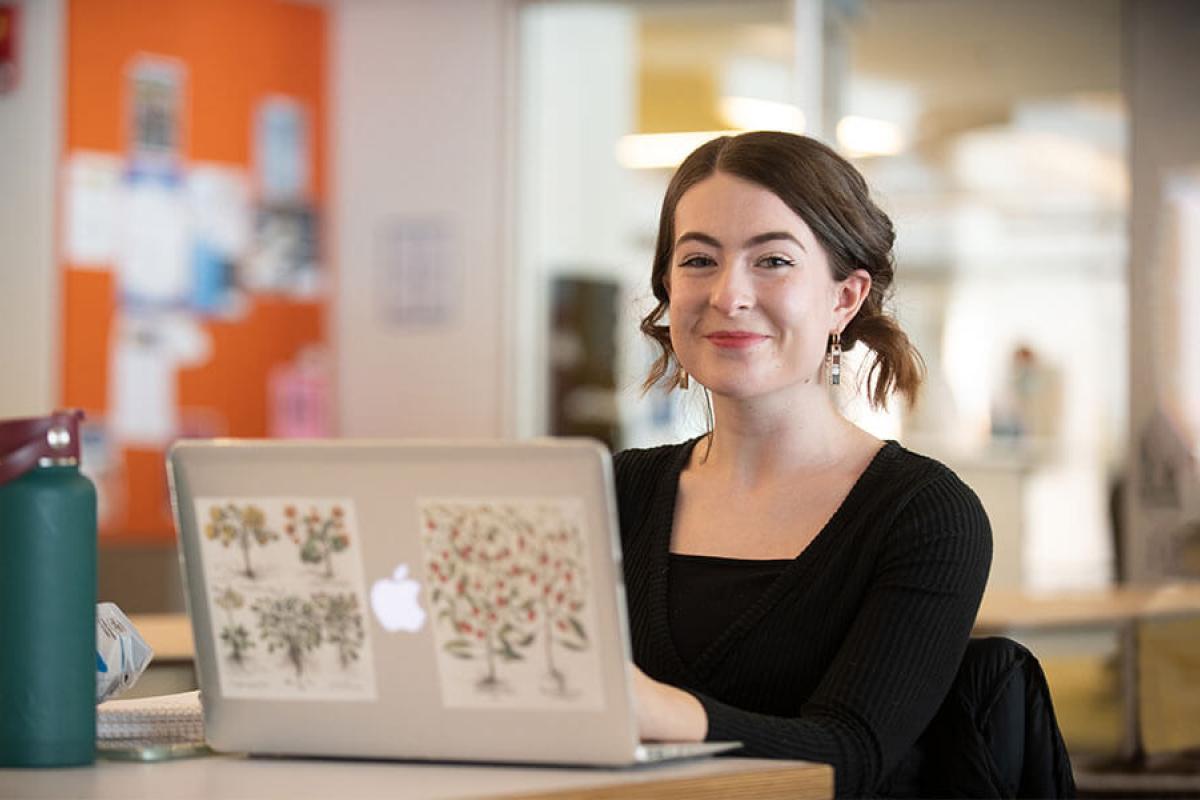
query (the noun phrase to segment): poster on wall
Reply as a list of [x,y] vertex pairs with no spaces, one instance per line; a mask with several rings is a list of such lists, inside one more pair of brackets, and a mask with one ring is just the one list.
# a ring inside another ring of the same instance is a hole
[[190,315],[181,313],[119,315],[114,321],[109,362],[110,388],[108,401],[110,430],[125,445],[148,447],[166,447],[180,434],[180,406],[177,393],[177,376],[180,369],[205,363],[211,356],[211,337]]
[[65,168],[65,216],[63,249],[67,260],[77,267],[110,267],[115,260],[117,251],[117,234],[122,187],[123,159],[113,154],[89,151],[76,151],[68,157]]
[[395,217],[383,220],[376,229],[375,254],[375,299],[379,315],[385,321],[394,325],[444,325],[454,317],[458,281],[448,226],[442,219]]
[[294,98],[276,95],[263,99],[256,109],[254,139],[258,186],[263,203],[271,205],[288,205],[304,203],[309,200],[309,143],[308,116],[302,105]]
[[189,307],[199,314],[231,320],[239,319],[245,314],[248,305],[241,288],[237,270],[249,252],[252,232],[252,211],[250,183],[244,170],[231,165],[209,163],[191,165],[187,172],[184,188],[191,236],[189,246],[190,276]]
[[[63,165],[59,252],[63,275],[62,404],[86,409],[97,425],[88,431],[89,460],[101,491],[102,532],[107,541],[168,541],[172,530],[162,452],[180,437],[266,436],[273,422],[290,431],[317,431],[327,414],[299,355],[325,340],[316,255],[323,188],[320,181],[327,84],[324,72],[327,11],[310,5],[247,0],[235,26],[219,4],[190,4],[185,27],[172,3],[108,0],[103,3],[74,3],[63,36]],[[246,52],[270,53],[270,59],[246,58]]]
[[181,157],[186,69],[181,61],[160,56],[142,55],[133,61],[128,70],[129,113],[128,152],[134,172],[173,172],[178,168]]
[[242,275],[245,286],[251,291],[283,294],[298,298],[313,298],[320,295],[323,287],[318,259],[317,218],[312,208],[301,206],[260,207],[255,213],[252,244]]

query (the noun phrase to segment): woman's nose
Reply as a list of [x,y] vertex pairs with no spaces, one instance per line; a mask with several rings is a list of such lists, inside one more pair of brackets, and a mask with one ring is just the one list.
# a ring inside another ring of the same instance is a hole
[[720,270],[711,289],[710,298],[710,305],[722,313],[729,314],[752,307],[754,303],[753,285],[747,272],[738,265],[727,265]]

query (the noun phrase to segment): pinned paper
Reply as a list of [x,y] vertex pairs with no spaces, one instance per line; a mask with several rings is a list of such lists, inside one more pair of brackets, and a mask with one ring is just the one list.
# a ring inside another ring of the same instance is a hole
[[117,234],[122,191],[121,177],[123,165],[119,157],[104,153],[77,151],[68,156],[65,173],[66,217],[64,249],[67,261],[76,267],[91,266],[111,267],[117,256]]
[[166,314],[148,317],[118,317],[110,364],[110,423],[113,434],[123,443],[135,446],[163,447],[178,436],[177,374],[180,367],[200,365],[211,356],[211,342],[207,333],[190,317],[182,314]]
[[454,315],[458,296],[457,285],[458,278],[448,228],[444,221],[433,219],[393,218],[384,221],[377,227],[375,249],[375,298],[380,314],[387,322],[398,325],[434,325],[447,323]]
[[301,351],[293,361],[273,368],[268,378],[268,396],[269,400],[268,431],[271,438],[322,438],[330,435],[331,404],[330,397],[332,393],[329,376],[328,359],[320,349],[308,348]]
[[309,199],[309,140],[308,117],[303,107],[297,100],[284,96],[272,96],[262,101],[257,110],[255,121],[255,139],[257,174],[262,199],[268,204],[299,204]]
[[244,269],[243,282],[247,289],[260,292],[276,292],[306,298],[316,297],[322,291],[322,281],[318,263],[317,220],[314,211],[307,207],[264,207],[257,211],[252,248]]
[[141,55],[134,59],[128,67],[128,105],[129,157],[136,171],[142,174],[174,172],[179,166],[182,143],[184,100],[185,65],[181,61],[163,56]]
[[251,191],[248,178],[242,169],[232,166],[211,163],[193,165],[187,174],[184,192],[194,234],[208,243],[221,256],[231,259],[243,257],[250,245],[252,221]]
[[123,301],[141,306],[160,307],[182,304],[190,289],[190,242],[187,206],[178,179],[159,176],[133,176],[125,185],[120,219],[117,270],[119,293]]

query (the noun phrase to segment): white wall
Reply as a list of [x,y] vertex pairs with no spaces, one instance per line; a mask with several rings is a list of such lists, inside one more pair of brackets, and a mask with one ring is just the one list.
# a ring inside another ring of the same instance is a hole
[[[330,94],[333,190],[331,256],[336,277],[331,335],[337,352],[340,434],[350,436],[491,437],[514,431],[511,368],[512,250],[513,74],[516,4],[507,0],[457,0],[448,4],[417,0],[339,0],[330,4],[332,31]],[[381,271],[376,239],[392,220],[437,220],[450,235],[437,264],[455,278],[449,319],[442,323],[394,323],[381,314]]]
[[18,0],[19,26],[19,84],[15,91],[0,95],[0,311],[0,418],[40,414],[51,410],[58,400],[60,302],[58,293],[60,282],[54,250],[56,167],[61,140],[62,73],[65,15],[62,0]]

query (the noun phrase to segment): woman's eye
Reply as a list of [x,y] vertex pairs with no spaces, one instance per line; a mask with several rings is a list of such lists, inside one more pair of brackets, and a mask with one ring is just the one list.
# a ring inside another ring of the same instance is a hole
[[680,266],[685,267],[706,267],[714,265],[715,261],[710,257],[703,255],[691,255],[680,262]]
[[758,265],[769,268],[780,268],[789,267],[794,265],[794,261],[786,257],[780,256],[766,256],[759,260]]

